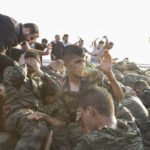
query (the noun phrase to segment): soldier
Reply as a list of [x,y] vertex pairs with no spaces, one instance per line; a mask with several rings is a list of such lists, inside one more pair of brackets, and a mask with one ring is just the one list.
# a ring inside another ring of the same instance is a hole
[[[82,137],[80,141],[74,149],[75,150],[113,150],[118,150],[122,149],[129,150],[144,150],[143,145],[142,137],[141,136],[139,130],[136,125],[135,122],[116,119],[113,101],[111,96],[104,88],[100,87],[93,87],[91,88],[81,92],[78,98],[79,104],[77,111],[76,121],[78,122],[85,135]],[[47,142],[45,150],[50,150],[50,148],[52,140],[52,135],[50,134]]]
[[143,104],[144,104],[147,109],[149,109],[150,107],[150,88],[148,84],[145,80],[139,80],[134,84],[134,88],[137,93],[137,95],[141,100]]
[[[144,80],[139,80],[134,84],[134,88],[137,94],[137,95],[140,99],[149,112],[149,119],[150,117],[150,89],[148,83]],[[148,150],[150,147],[150,141],[149,143],[150,139],[150,120],[148,120],[146,121],[141,123],[140,126],[141,132],[142,132],[145,150]]]
[[[85,63],[83,50],[77,46],[73,45],[68,45],[64,50],[64,54],[63,58],[65,65],[66,69],[66,73],[67,73],[63,83],[61,87],[60,93],[58,95],[59,99],[63,102],[63,106],[58,109],[60,110],[55,111],[56,114],[62,116],[59,118],[64,119],[67,125],[68,135],[68,139],[71,145],[71,147],[73,147],[78,143],[80,138],[82,134],[82,132],[78,126],[75,121],[76,115],[76,110],[78,106],[78,100],[77,98],[80,92],[84,91],[86,89],[91,87],[96,86],[99,84],[103,87],[104,78],[104,74],[100,71],[87,68],[85,68]],[[109,80],[110,82],[111,92],[112,90],[113,95],[118,101],[122,102],[123,98],[123,93],[119,85],[112,72],[111,63],[111,57],[108,51],[105,51],[105,53],[102,60],[101,61],[101,68]]]
[[[111,65],[111,58],[110,54],[106,50],[101,63],[101,67],[107,76],[110,82],[109,87],[105,82],[104,78],[105,78],[104,74],[100,71],[95,69],[89,68],[85,68],[84,54],[82,49],[77,46],[73,45],[69,45],[71,46],[67,46],[64,50],[64,61],[66,68],[66,70],[67,74],[61,87],[61,89],[58,95],[58,99],[63,103],[63,105],[59,107],[58,106],[56,111],[55,109],[53,114],[52,112],[52,116],[58,118],[58,115],[60,119],[66,122],[67,135],[71,148],[75,147],[78,142],[79,142],[82,135],[83,134],[77,123],[75,122],[76,114],[76,110],[78,106],[78,98],[79,93],[87,89],[88,88],[95,86],[105,86],[110,88],[108,88],[113,94],[114,98],[119,101],[122,102],[123,98],[123,94],[121,89],[119,85],[112,72]],[[118,116],[116,117],[122,117],[124,114],[124,111],[119,114],[118,111],[123,110],[122,107],[118,106],[116,110],[117,111],[116,115]],[[55,132],[54,131],[53,142],[54,144],[55,136]],[[54,102],[55,106],[57,106],[57,101]],[[52,145],[52,150],[53,148],[53,143]],[[128,112],[126,112],[128,116]],[[53,107],[53,105],[50,106]]]
[[[57,85],[54,79],[43,72],[40,68],[40,62],[39,64],[40,56],[36,57],[37,55],[33,52],[34,53],[30,52],[30,57],[29,59],[29,54],[27,55],[26,53],[26,62],[28,66],[28,76],[31,78],[27,78],[26,73],[22,67],[9,67],[4,71],[4,75],[3,82],[6,89],[6,100],[4,106],[4,124],[5,130],[17,136],[18,137],[18,141],[16,145],[15,150],[19,150],[21,149],[28,150],[30,149],[35,150],[39,150],[43,148],[46,139],[48,135],[49,129],[45,121],[40,121],[35,120],[31,121],[28,117],[32,112],[45,112],[44,107],[44,98],[47,96],[53,96],[56,94],[58,86]],[[32,59],[31,57],[32,54]],[[42,96],[44,95],[45,97]]]
[[82,139],[80,143],[73,149],[76,150],[104,150],[102,149],[109,150],[118,150],[122,149],[129,150],[143,150],[143,147],[142,138],[140,135],[139,130],[136,126],[134,122],[130,122],[123,120],[117,120],[115,116],[113,101],[111,96],[105,89],[101,88],[93,88],[85,91],[80,94],[79,99],[79,107],[77,113],[77,119],[82,128],[86,134]]
[[37,25],[32,23],[25,23],[27,24],[18,23],[14,18],[4,15],[0,14],[0,75],[2,74],[4,69],[8,66],[12,66],[16,65],[16,62],[15,62],[10,58],[5,55],[5,51],[12,47],[16,46],[22,42],[27,41],[34,41],[39,35],[39,30]]

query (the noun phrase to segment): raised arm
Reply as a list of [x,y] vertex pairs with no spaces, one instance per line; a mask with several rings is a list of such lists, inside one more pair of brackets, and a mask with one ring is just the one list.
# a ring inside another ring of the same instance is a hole
[[110,82],[112,90],[113,97],[119,101],[120,102],[122,102],[124,98],[124,95],[122,90],[117,80],[116,79],[114,74],[112,70],[112,60],[111,55],[110,55],[108,50],[105,50],[104,54],[100,59],[100,63],[101,69],[105,74],[108,78]]

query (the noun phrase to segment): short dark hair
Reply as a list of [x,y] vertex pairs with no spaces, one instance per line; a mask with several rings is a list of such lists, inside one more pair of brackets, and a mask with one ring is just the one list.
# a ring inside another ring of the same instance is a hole
[[36,52],[31,50],[26,52],[25,53],[24,57],[25,59],[30,58],[36,58],[34,59],[40,58],[39,54]]
[[41,40],[42,43],[48,43],[48,40],[44,38],[44,39]]
[[104,41],[100,40],[102,41],[99,41],[99,44],[104,44]]
[[82,92],[81,93],[78,98],[79,102],[79,106],[83,108],[84,110],[89,106],[91,106],[95,108],[100,114],[108,117],[113,115],[114,113],[114,106],[113,102],[112,97],[107,91],[107,90],[101,87],[95,87],[88,89]]
[[39,29],[37,25],[33,23],[27,23],[23,24],[23,27],[31,29],[30,30],[30,34],[39,34]]
[[63,51],[63,60],[65,60],[69,58],[72,58],[74,55],[84,57],[85,54],[83,49],[76,45],[69,45],[65,47]]
[[64,34],[63,37],[64,38],[65,37],[69,37],[69,35],[68,34]]
[[142,89],[149,86],[147,82],[146,81],[141,79],[141,80],[136,81],[134,85],[134,90],[137,92],[136,90],[138,89]]
[[58,36],[59,36],[61,35],[57,34],[56,33],[55,38]]

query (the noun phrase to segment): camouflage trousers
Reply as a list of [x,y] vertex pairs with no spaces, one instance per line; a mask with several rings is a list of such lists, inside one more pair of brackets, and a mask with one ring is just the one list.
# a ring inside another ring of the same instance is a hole
[[0,132],[0,150],[14,150],[15,144],[16,146],[17,138],[16,137],[6,132]]
[[18,140],[14,149],[15,150],[43,150],[45,145],[45,140],[46,142],[49,132],[49,130],[47,124],[43,121],[37,121],[29,120],[27,116],[29,116],[26,114],[28,114],[26,110],[20,110],[16,112],[11,114],[5,121],[5,128],[6,130],[11,132],[16,135],[17,135],[19,140]]

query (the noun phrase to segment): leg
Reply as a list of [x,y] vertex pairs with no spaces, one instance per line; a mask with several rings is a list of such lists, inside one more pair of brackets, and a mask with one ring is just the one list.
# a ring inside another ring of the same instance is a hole
[[45,147],[45,142],[48,136],[49,131],[47,125],[43,122],[39,121],[39,123],[37,120],[37,122],[33,124],[29,124],[24,128],[24,132],[22,134],[20,138],[20,141],[19,139],[15,148],[15,150],[43,150],[44,145]]

